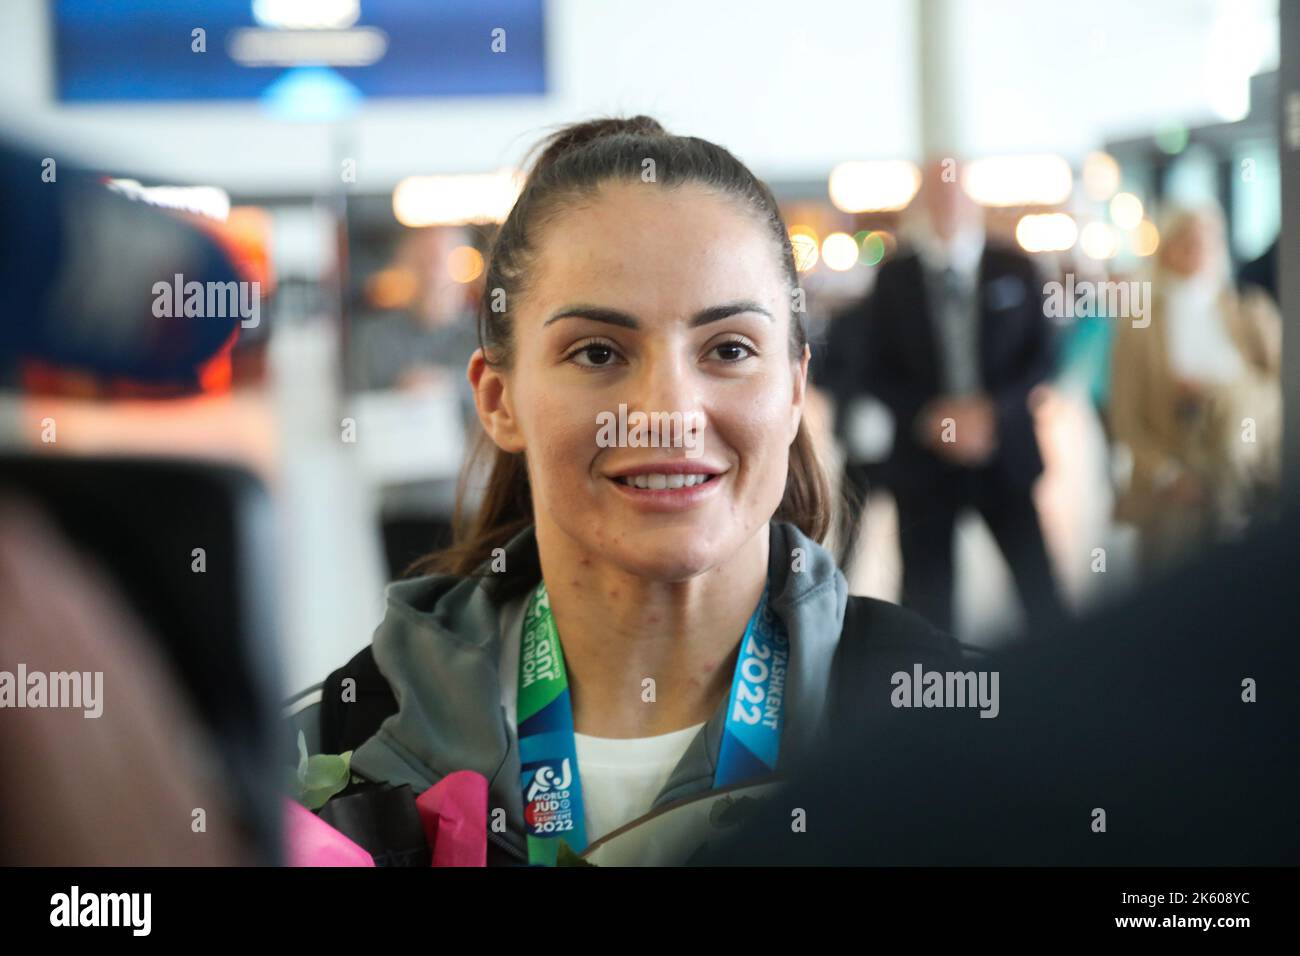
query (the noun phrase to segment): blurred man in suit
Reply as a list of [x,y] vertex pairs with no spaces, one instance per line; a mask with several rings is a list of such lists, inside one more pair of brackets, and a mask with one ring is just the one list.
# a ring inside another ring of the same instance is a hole
[[1010,565],[1031,625],[1047,623],[1062,609],[1032,498],[1033,484],[1043,469],[1029,403],[1030,391],[1051,372],[1051,332],[1043,313],[1043,284],[1029,258],[1014,250],[986,244],[981,211],[959,184],[955,160],[943,160],[927,166],[917,201],[917,232],[911,250],[882,265],[872,294],[860,313],[843,315],[832,325],[828,369],[829,385],[841,409],[855,396],[868,391],[887,405],[895,418],[894,446],[885,473],[897,500],[903,568],[903,601],[943,629],[952,629],[953,531],[958,512],[971,507],[982,515]]

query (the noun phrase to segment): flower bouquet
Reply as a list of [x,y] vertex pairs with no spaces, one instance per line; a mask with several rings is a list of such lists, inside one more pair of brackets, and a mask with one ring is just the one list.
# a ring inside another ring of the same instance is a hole
[[285,800],[287,856],[289,866],[486,866],[488,781],[475,771],[461,771],[449,775],[417,795],[409,785],[374,784],[350,773],[351,753],[308,755],[304,735],[298,734],[299,761],[292,784],[293,798]]

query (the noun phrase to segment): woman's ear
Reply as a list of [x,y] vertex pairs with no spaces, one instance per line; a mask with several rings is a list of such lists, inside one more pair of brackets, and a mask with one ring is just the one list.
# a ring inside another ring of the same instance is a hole
[[514,412],[509,380],[503,369],[488,364],[482,348],[475,350],[468,363],[467,377],[473,389],[477,413],[483,428],[496,445],[504,451],[512,453],[522,452],[525,447],[521,428]]

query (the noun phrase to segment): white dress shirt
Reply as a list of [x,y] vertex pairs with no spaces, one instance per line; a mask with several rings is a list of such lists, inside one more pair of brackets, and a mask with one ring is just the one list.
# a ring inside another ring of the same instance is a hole
[[980,320],[979,271],[985,240],[983,227],[966,227],[945,243],[928,232],[918,236],[916,244],[922,267],[933,325],[939,347],[944,391],[950,395],[967,395],[980,391],[982,386],[979,362],[979,324]]

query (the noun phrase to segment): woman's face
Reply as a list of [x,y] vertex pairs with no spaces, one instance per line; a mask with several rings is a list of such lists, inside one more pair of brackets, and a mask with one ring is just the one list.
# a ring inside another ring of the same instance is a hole
[[1185,220],[1179,229],[1167,239],[1162,248],[1162,261],[1167,269],[1184,278],[1191,278],[1206,272],[1210,267],[1219,251],[1217,234],[1211,223],[1198,215]]
[[[483,419],[495,441],[508,451],[526,451],[539,536],[568,538],[578,552],[656,580],[683,580],[722,564],[765,526],[781,503],[802,408],[808,358],[790,359],[791,296],[773,241],[761,225],[730,200],[693,185],[668,190],[654,184],[606,183],[593,199],[553,220],[535,241],[536,256],[528,287],[514,304],[515,361],[500,373],[499,406]],[[637,448],[636,413],[666,413],[676,427],[644,432]],[[481,414],[494,404],[482,381],[497,372],[488,371],[478,387]],[[629,424],[620,445],[620,418]]]

